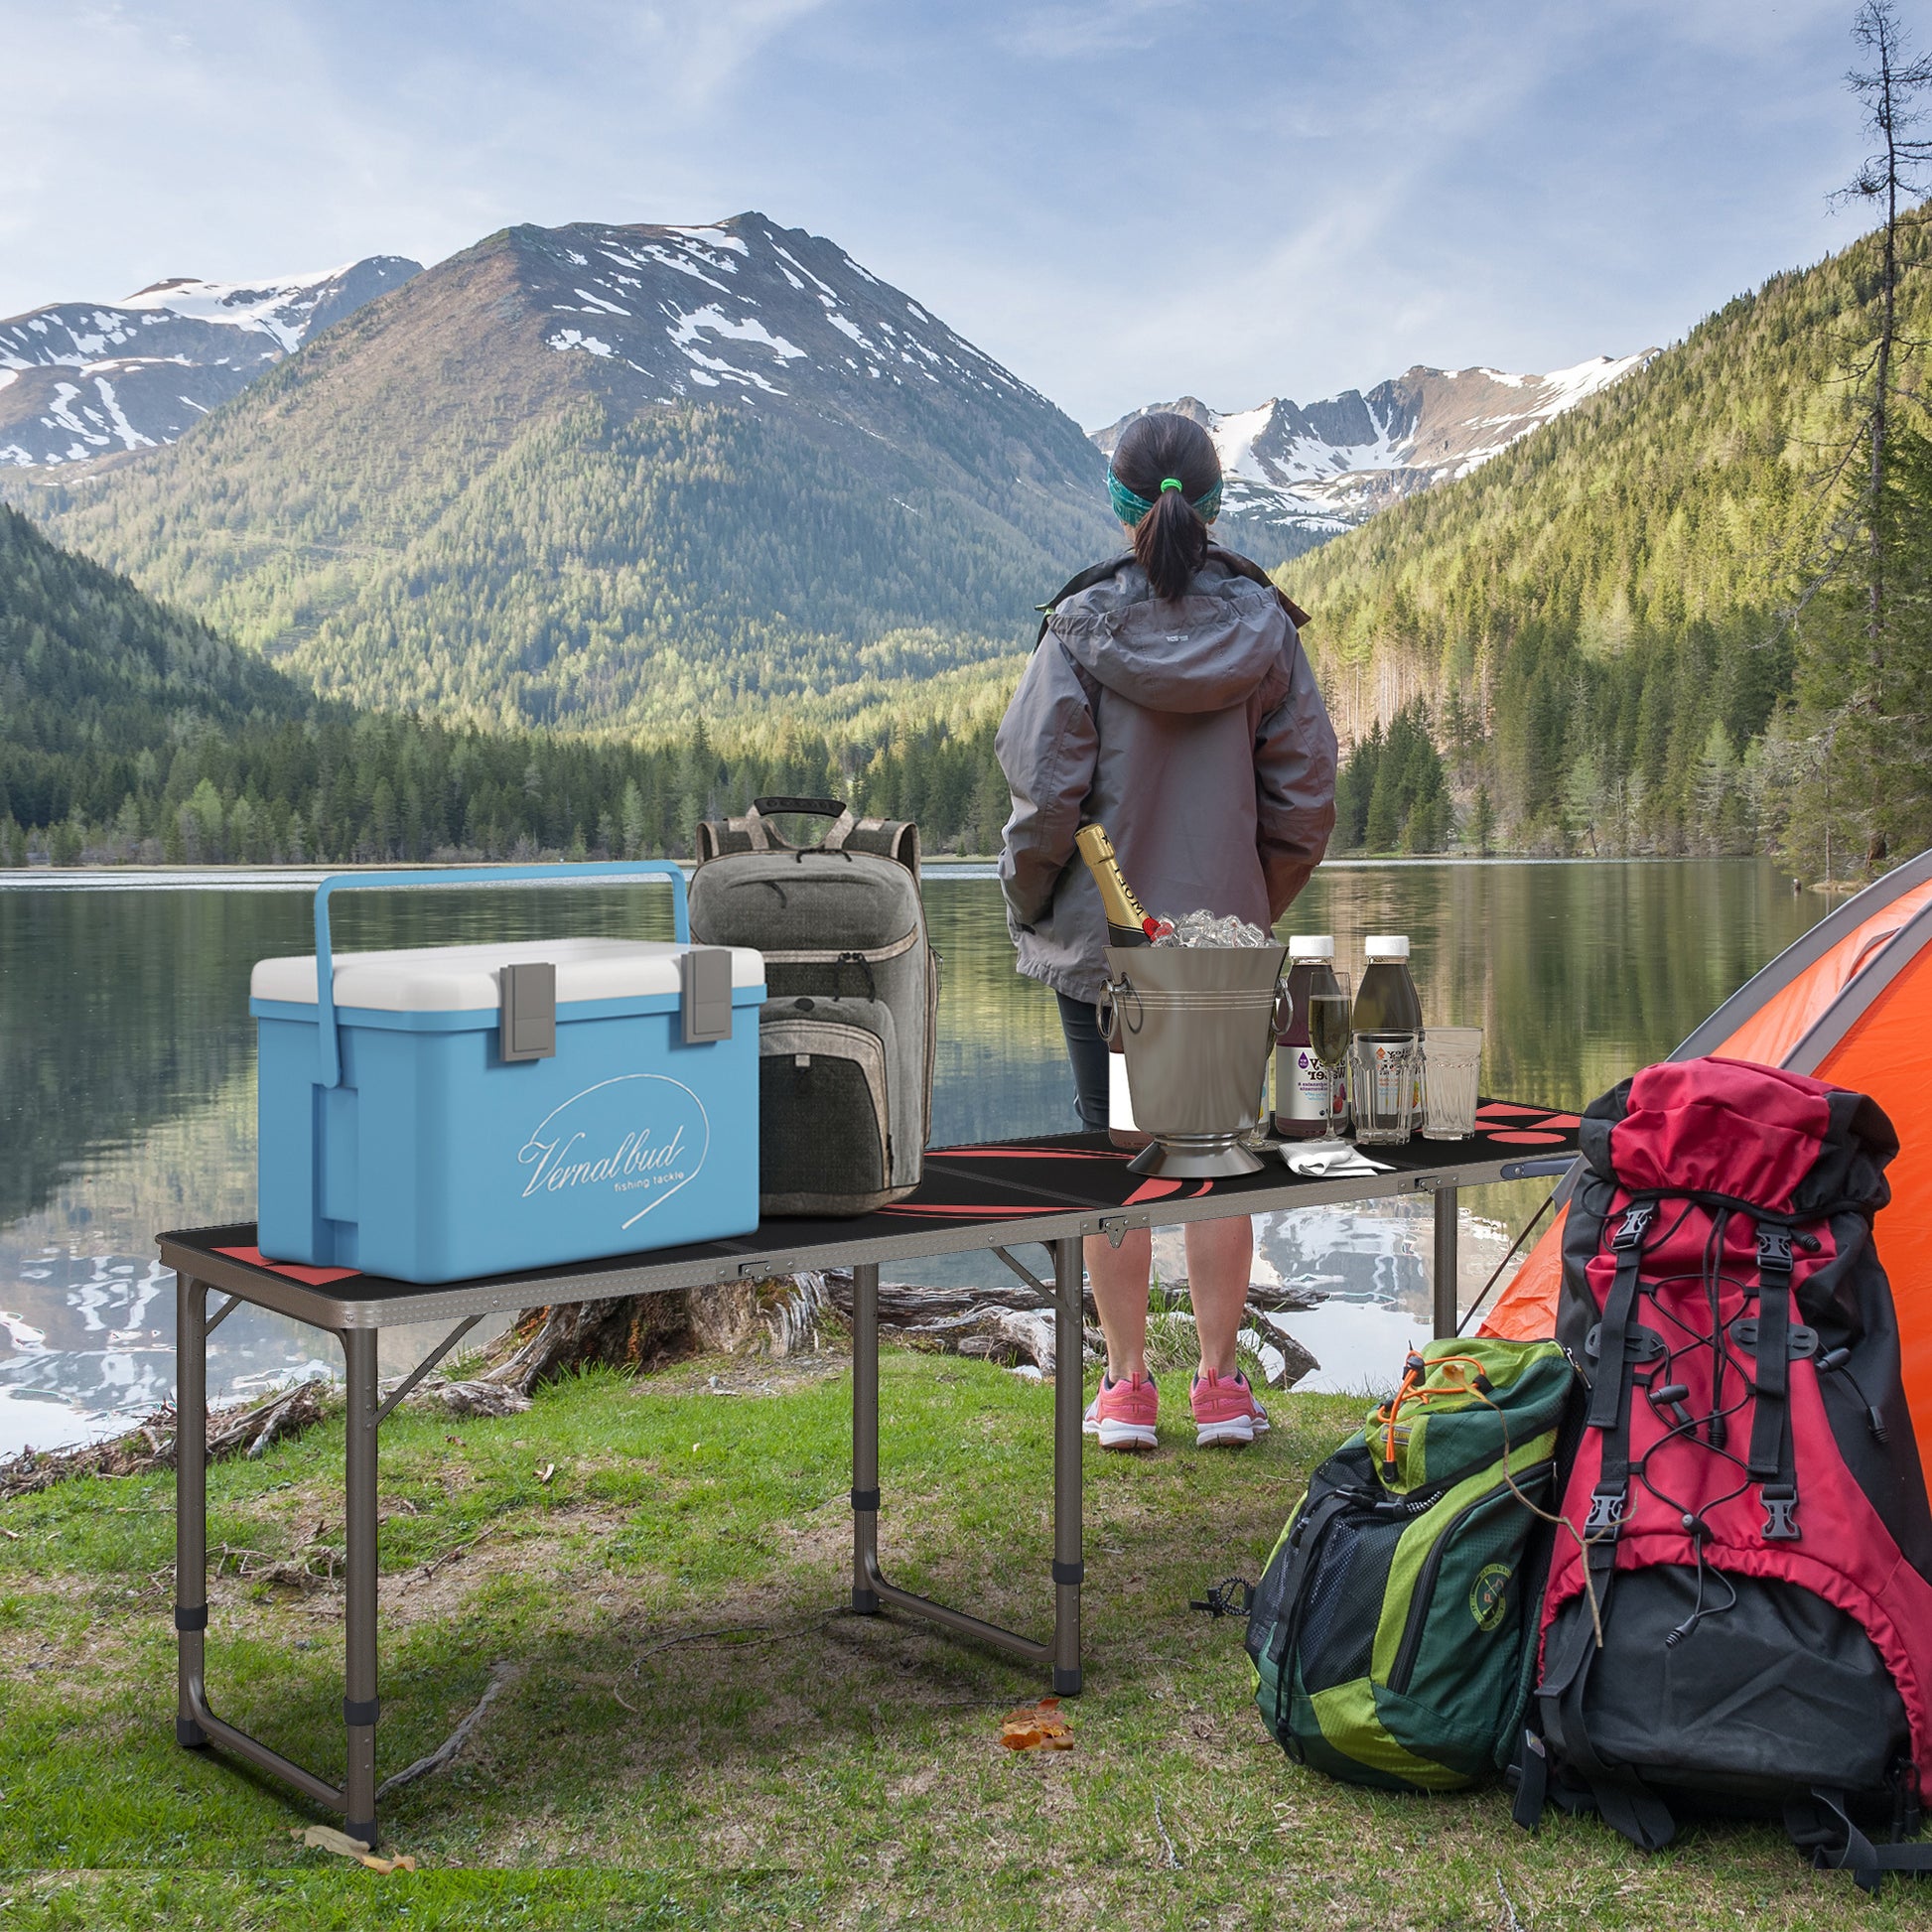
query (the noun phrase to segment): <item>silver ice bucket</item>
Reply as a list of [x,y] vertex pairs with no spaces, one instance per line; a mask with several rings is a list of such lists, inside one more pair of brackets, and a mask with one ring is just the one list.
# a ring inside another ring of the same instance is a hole
[[1242,1143],[1259,1123],[1267,1062],[1274,1038],[1284,947],[1273,945],[1247,948],[1139,947],[1106,949],[1110,980],[1100,1004],[1102,1032],[1123,1039],[1135,1125],[1155,1139],[1130,1165],[1136,1173],[1181,1177],[1208,1177],[1258,1172],[1263,1164]]

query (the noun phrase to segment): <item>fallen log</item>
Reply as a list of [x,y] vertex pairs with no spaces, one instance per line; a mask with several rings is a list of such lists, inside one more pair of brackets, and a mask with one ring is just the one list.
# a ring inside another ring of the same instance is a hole
[[[831,1334],[850,1334],[856,1297],[850,1269],[834,1269],[685,1291],[524,1311],[503,1340],[493,1345],[478,1382],[527,1396],[539,1383],[586,1366],[607,1365],[643,1373],[694,1353],[736,1351],[753,1343],[774,1358],[821,1353]],[[1051,1293],[1019,1280],[972,1286],[881,1282],[877,1302],[882,1335],[907,1345],[1053,1372],[1054,1330]],[[1320,1306],[1322,1296],[1299,1286],[1256,1283],[1249,1292],[1249,1319]],[[1316,1364],[1290,1339],[1270,1334],[1280,1358],[1281,1387],[1289,1387]],[[1103,1345],[1091,1293],[1084,1295],[1084,1357],[1099,1360]],[[1184,1278],[1167,1285],[1184,1293]]]
[[[69,1449],[37,1451],[30,1448],[0,1465],[0,1499],[33,1493],[72,1476],[121,1477],[175,1468],[176,1415],[171,1405],[160,1410],[118,1438]],[[258,1459],[276,1442],[291,1440],[324,1419],[325,1386],[307,1380],[245,1406],[212,1411],[207,1416],[207,1456],[210,1462],[240,1455]]]

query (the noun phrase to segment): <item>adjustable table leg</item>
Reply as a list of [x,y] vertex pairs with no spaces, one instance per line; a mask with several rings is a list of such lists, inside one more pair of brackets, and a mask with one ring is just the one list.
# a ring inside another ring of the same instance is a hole
[[1457,1191],[1453,1186],[1437,1188],[1434,1195],[1433,1319],[1434,1333],[1437,1338],[1453,1337],[1458,1330],[1458,1254]]
[[855,1612],[875,1615],[882,1605],[874,1584],[878,1574],[879,1447],[879,1392],[878,1264],[859,1264],[854,1267],[853,1478],[851,1501],[854,1514],[854,1559],[852,1599]]
[[856,1612],[873,1615],[884,1608],[901,1609],[1039,1665],[1051,1665],[1054,1686],[1066,1695],[1079,1690],[1080,1470],[1081,1244],[1075,1239],[1056,1244],[1056,1333],[1060,1361],[1070,1365],[1057,1376],[1055,1402],[1055,1632],[1047,1642],[1028,1638],[899,1587],[884,1576],[878,1554],[879,1478],[879,1359],[877,1264],[854,1268],[854,1441],[852,1505],[854,1513],[853,1605]]
[[1079,1238],[1067,1237],[1053,1243],[1056,1316],[1054,1416],[1054,1553],[1055,1614],[1052,1650],[1052,1684],[1055,1694],[1076,1695],[1081,1691],[1080,1634],[1080,1590],[1083,1578],[1082,1482],[1083,1478],[1083,1248]]
[[206,1567],[207,1517],[206,1445],[207,1441],[206,1352],[207,1284],[178,1274],[176,1341],[177,1367],[177,1459],[175,1620],[178,1633],[178,1683],[177,1743],[190,1748],[207,1744],[207,1736],[196,1718],[196,1702],[203,1695],[207,1596]]
[[373,1847],[375,1840],[375,1727],[377,1717],[377,1330],[342,1330],[346,1373],[345,1523],[345,1695],[344,1707],[347,1751],[345,1785],[345,1831]]

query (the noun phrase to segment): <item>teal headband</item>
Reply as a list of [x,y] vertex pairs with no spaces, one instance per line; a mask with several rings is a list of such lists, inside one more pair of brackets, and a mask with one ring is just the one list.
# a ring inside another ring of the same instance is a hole
[[[1143,497],[1123,483],[1110,467],[1108,481],[1111,504],[1117,519],[1131,525],[1138,525],[1155,507],[1154,501]],[[1206,522],[1212,522],[1218,514],[1222,495],[1222,482],[1218,479],[1213,486],[1189,505]],[[1180,480],[1170,478],[1162,482],[1161,494],[1171,488],[1185,491]]]

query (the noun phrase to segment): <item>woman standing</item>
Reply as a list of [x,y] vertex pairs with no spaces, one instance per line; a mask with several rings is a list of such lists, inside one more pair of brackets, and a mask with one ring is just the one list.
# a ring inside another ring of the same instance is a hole
[[[1219,459],[1204,429],[1165,411],[1137,418],[1121,437],[1108,472],[1112,508],[1133,539],[1131,552],[1076,579],[1049,613],[995,743],[1013,796],[1000,873],[1021,971],[1055,990],[1084,1126],[1108,1128],[1108,1054],[1095,1007],[1105,982],[1106,915],[1073,840],[1081,824],[1103,822],[1142,902],[1173,917],[1200,907],[1271,929],[1321,860],[1334,820],[1335,737],[1296,633],[1301,617],[1254,564],[1210,543],[1223,486]],[[1252,1223],[1226,1218],[1185,1227],[1185,1251],[1201,1356],[1190,1399],[1199,1444],[1246,1444],[1269,1423],[1236,1363],[1236,1340],[1252,1265]],[[1107,1342],[1108,1366],[1085,1426],[1108,1449],[1155,1446],[1159,1394],[1144,1360],[1152,1235],[1139,1229],[1114,1248],[1102,1237],[1085,1241],[1085,1264]]]

